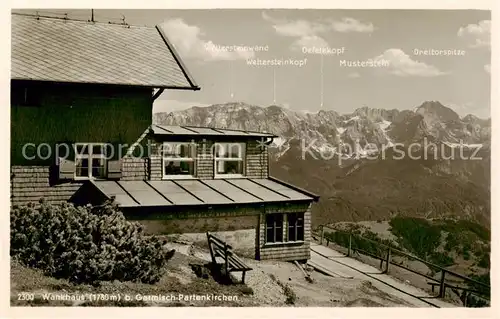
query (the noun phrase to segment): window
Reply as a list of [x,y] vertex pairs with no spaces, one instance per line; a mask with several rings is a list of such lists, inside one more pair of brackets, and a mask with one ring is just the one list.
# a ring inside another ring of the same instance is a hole
[[244,174],[244,157],[245,143],[217,143],[215,145],[214,152],[215,176],[221,175],[225,178],[230,177],[242,177]]
[[162,152],[163,160],[163,178],[179,178],[194,177],[195,173],[195,158],[196,148],[194,143],[177,143],[169,142],[163,144]]
[[266,243],[272,243],[283,242],[283,214],[267,214],[266,217]]
[[105,144],[89,143],[78,143],[74,145],[75,151],[75,161],[76,166],[75,177],[78,178],[104,178],[106,171],[106,149]]
[[302,213],[289,213],[291,214],[287,214],[287,218],[288,232],[287,230],[288,237],[287,241],[303,241],[304,239],[304,214]]

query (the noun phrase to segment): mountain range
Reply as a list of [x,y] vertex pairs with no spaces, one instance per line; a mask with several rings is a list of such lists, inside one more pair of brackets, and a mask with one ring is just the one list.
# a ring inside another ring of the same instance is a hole
[[455,217],[472,219],[490,227],[490,161],[491,119],[481,119],[473,115],[468,115],[461,118],[456,112],[437,101],[426,101],[419,106],[404,110],[362,107],[349,114],[340,114],[332,110],[322,110],[316,113],[299,112],[275,105],[264,107],[242,103],[218,104],[206,107],[193,107],[185,110],[168,113],[154,113],[153,120],[154,124],[173,125],[187,125],[269,132],[277,135],[270,147],[272,175],[318,193],[322,198],[313,210],[313,226],[332,222],[388,219],[396,214],[431,218],[442,217]]

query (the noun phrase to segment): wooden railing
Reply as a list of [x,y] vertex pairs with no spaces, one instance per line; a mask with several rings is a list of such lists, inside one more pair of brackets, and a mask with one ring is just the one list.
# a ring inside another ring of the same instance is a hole
[[[320,225],[319,231],[313,231],[313,235],[320,237],[320,244],[323,245],[325,240],[328,247],[330,240],[325,237],[325,227],[332,233],[337,232],[348,236],[348,243],[344,245],[331,241],[340,246],[347,248],[347,256],[352,257],[355,252],[361,253],[376,259],[380,260],[380,267],[382,270],[384,262],[386,267],[381,271],[386,274],[389,273],[389,265],[393,265],[426,278],[433,282],[428,282],[434,292],[435,286],[439,286],[439,292],[437,297],[444,298],[447,289],[451,289],[455,293],[460,296],[458,291],[462,291],[465,295],[460,297],[465,307],[467,304],[468,295],[473,294],[489,303],[490,299],[490,295],[469,286],[474,285],[482,288],[490,292],[492,288],[488,285],[430,262],[421,258],[411,255],[396,248],[375,240],[350,232],[339,230],[324,225]],[[398,263],[394,262],[392,256],[395,254],[407,258],[410,260],[416,260],[426,265],[430,268],[442,272],[439,280],[429,275],[410,268]],[[374,253],[352,245],[354,239],[362,240],[373,243],[377,247],[379,251],[385,251],[385,254],[381,253],[380,255]],[[462,282],[447,282],[446,278],[450,279],[450,275],[462,280]],[[461,283],[467,286],[456,285]]]

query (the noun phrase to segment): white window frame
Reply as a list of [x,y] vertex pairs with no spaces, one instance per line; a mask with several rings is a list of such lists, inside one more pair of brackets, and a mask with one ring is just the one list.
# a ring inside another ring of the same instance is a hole
[[[161,152],[162,162],[161,160],[162,170],[162,179],[194,179],[196,175],[196,145],[192,142],[163,142]],[[167,175],[165,171],[165,162],[193,162],[193,175]],[[170,144],[182,145],[186,145],[191,148],[191,157],[174,157],[164,156],[164,151]]]
[[[214,178],[243,178],[245,175],[246,166],[245,163],[245,159],[246,143],[234,143],[228,142],[226,143],[220,142],[214,144],[213,159],[214,157]],[[217,173],[217,168],[218,162],[222,161],[227,162],[242,161],[242,174],[225,174]],[[240,153],[238,157],[218,157],[218,147],[221,145],[240,145],[239,149]]]
[[[107,172],[107,164],[106,147],[107,143],[74,143],[75,161],[75,172],[74,179],[77,180],[105,179]],[[103,176],[93,176],[92,173],[93,169],[92,164],[92,159],[100,159],[104,160],[103,171]],[[82,159],[88,159],[88,166],[87,168],[88,172],[88,176],[77,176],[77,167],[78,160]],[[88,147],[88,154],[80,154],[82,153],[77,151],[79,146]],[[93,154],[93,148],[96,146],[101,146],[102,150],[101,154]]]

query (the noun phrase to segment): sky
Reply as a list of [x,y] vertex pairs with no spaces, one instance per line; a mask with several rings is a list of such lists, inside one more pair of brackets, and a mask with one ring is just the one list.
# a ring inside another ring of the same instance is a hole
[[[491,15],[489,11],[469,10],[348,10],[326,9],[232,9],[166,10],[94,10],[95,20],[100,22],[119,21],[124,16],[127,23],[134,25],[161,25],[201,89],[197,91],[166,90],[155,102],[153,112],[169,112],[196,106],[204,106],[229,102],[243,102],[264,107],[275,104],[297,111],[314,112],[321,110],[334,110],[342,114],[349,113],[360,107],[395,109],[412,109],[429,100],[436,100],[453,109],[460,115],[472,114],[484,118],[490,117],[490,70],[491,50],[490,45]],[[41,12],[67,13],[70,18],[90,18],[90,10],[41,10]],[[451,54],[432,55],[431,50],[450,50]],[[379,66],[368,65],[368,61],[377,62]]]

